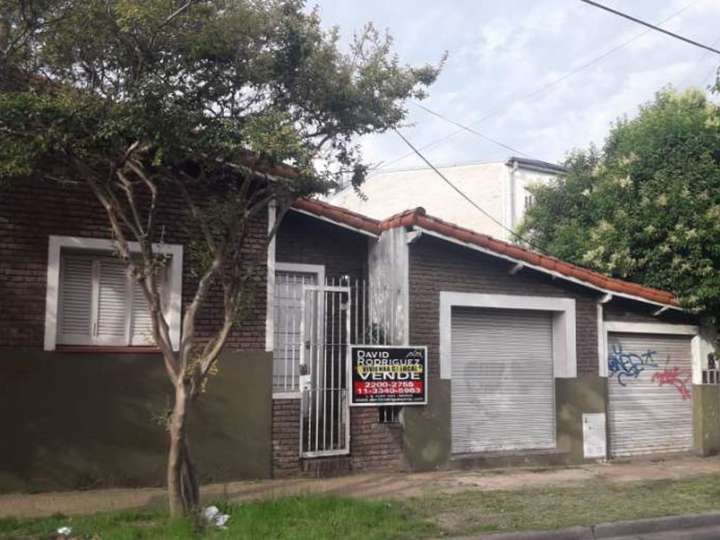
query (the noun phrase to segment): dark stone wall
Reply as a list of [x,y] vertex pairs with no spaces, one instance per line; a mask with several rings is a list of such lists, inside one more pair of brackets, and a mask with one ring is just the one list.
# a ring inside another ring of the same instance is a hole
[[301,399],[273,399],[272,408],[272,477],[285,477],[297,474],[301,471],[300,454],[300,413]]
[[[174,396],[159,354],[72,354],[0,348],[0,424],[3,434],[0,440],[0,492],[43,491],[118,486],[164,486],[168,442],[163,419]],[[190,415],[189,428],[193,455],[202,483],[269,477],[271,473],[271,354],[263,353],[228,353],[219,360],[219,374],[210,379],[206,393],[200,396]]]
[[688,324],[694,325],[699,324],[698,319],[689,314],[681,312],[677,310],[667,310],[658,316],[652,315],[659,310],[659,306],[644,303],[620,297],[614,297],[611,301],[603,305],[603,317],[605,321],[625,322]]
[[286,263],[317,264],[325,265],[326,278],[337,278],[347,274],[353,279],[367,279],[369,236],[352,231],[291,210],[285,216],[277,234],[276,243],[276,261]]
[[[106,214],[92,194],[81,186],[60,186],[54,183],[28,179],[14,185],[12,190],[0,191],[0,326],[0,347],[43,347],[49,235],[57,235],[112,239]],[[248,303],[245,317],[237,324],[228,341],[228,348],[236,350],[265,350],[266,269],[266,252],[267,216],[265,212],[251,224],[247,242],[246,260],[259,264],[258,271],[251,280],[252,287],[245,299]],[[184,245],[183,292],[183,306],[190,303],[196,288],[196,281],[191,274],[191,259],[189,251],[189,218],[184,207],[173,193],[161,193],[157,216],[157,231],[164,231],[164,242]],[[223,323],[222,291],[219,285],[213,289],[204,309],[198,314],[197,331],[200,338],[208,336]]]
[[403,468],[402,437],[402,429],[400,424],[382,424],[379,420],[379,409],[375,407],[355,407],[350,409],[351,417],[351,466],[354,471],[388,469],[397,470]]
[[[598,386],[602,382],[598,375],[597,316],[596,302],[602,297],[599,293],[525,268],[513,275],[509,274],[512,263],[432,238],[422,237],[410,246],[409,284],[410,288],[410,343],[427,345],[430,368],[429,402],[427,407],[406,407],[404,424],[403,447],[408,463],[413,469],[424,470],[448,466],[451,462],[451,381],[439,379],[439,300],[441,291],[538,296],[569,297],[576,300],[576,339],[578,370],[578,379],[556,379],[558,446],[559,453],[551,458],[553,462],[582,459],[582,436],[581,413],[586,412],[604,412],[604,395]],[[501,462],[491,460],[479,464],[490,466]]]
[[567,297],[576,299],[576,335],[577,369],[579,374],[598,374],[597,319],[596,301],[602,296],[595,292],[526,268],[513,275],[509,274],[512,263],[440,240],[427,237],[422,237],[410,246],[409,286],[410,290],[410,343],[427,345],[431,373],[439,372],[439,296],[441,291],[538,296]]
[[[285,217],[278,232],[276,243],[276,261],[285,263],[316,264],[324,265],[327,279],[336,280],[347,275],[351,280],[351,285],[355,288],[355,280],[366,280],[368,276],[368,252],[370,237],[291,210]],[[351,438],[350,461],[353,470],[399,468],[403,459],[401,448],[401,429],[399,425],[380,424],[378,408],[374,407],[351,408]],[[275,476],[286,476],[299,472],[302,468],[299,452],[299,400],[275,399],[273,406],[273,471]]]

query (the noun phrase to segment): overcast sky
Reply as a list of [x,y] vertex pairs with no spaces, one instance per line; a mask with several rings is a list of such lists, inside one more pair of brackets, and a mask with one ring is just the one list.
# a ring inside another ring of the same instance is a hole
[[[622,114],[632,115],[664,85],[708,87],[720,62],[720,57],[575,0],[319,0],[323,24],[339,26],[344,42],[368,20],[393,34],[396,49],[403,63],[417,64],[437,61],[446,50],[449,55],[446,67],[424,105],[532,157],[549,161],[560,161],[571,148],[587,146],[590,142],[602,143],[612,121]],[[709,45],[720,46],[720,0],[602,0],[605,4],[654,23],[670,18],[662,27]],[[516,153],[467,132],[462,133],[422,151],[433,163],[444,164],[500,160]],[[388,169],[410,168],[422,164],[415,156],[399,159],[410,151],[394,133],[362,139],[365,160],[385,163]],[[456,127],[409,104],[411,126],[403,131],[416,146],[424,146],[458,131]],[[561,82],[539,89],[631,39],[630,43]],[[487,113],[495,114],[480,122]],[[532,97],[522,98],[538,90]]]

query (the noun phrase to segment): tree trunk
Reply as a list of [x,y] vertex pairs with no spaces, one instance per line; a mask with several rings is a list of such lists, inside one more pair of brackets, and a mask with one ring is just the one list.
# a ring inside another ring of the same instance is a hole
[[175,385],[175,404],[169,420],[169,428],[170,444],[167,474],[169,509],[171,516],[175,517],[188,514],[197,511],[199,504],[199,488],[195,469],[192,463],[187,434],[186,419],[190,403],[189,390],[185,382],[181,380]]

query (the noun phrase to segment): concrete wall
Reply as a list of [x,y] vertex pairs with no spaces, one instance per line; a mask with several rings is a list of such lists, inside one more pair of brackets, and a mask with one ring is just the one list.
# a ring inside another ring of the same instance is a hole
[[[513,172],[505,162],[490,162],[444,167],[440,168],[441,172],[473,200],[478,202],[495,220],[479,212],[465,199],[453,190],[432,170],[422,168],[374,174],[362,185],[363,198],[349,187],[328,198],[330,203],[379,219],[384,219],[405,210],[421,206],[431,215],[492,236],[499,239],[512,240],[507,228],[513,229],[524,218],[525,200],[529,186],[538,183],[546,184],[556,178],[556,174],[523,168],[519,168]],[[502,226],[493,220],[501,221]]]
[[[155,354],[71,354],[0,348],[0,424],[2,431],[0,442],[0,492],[64,490],[113,486],[155,486],[164,484],[167,447],[167,435],[162,420],[173,396],[160,356]],[[228,353],[220,359],[218,375],[210,379],[207,392],[200,397],[190,417],[190,435],[193,454],[202,483],[269,477],[271,472],[271,365],[269,353]]]
[[693,385],[693,406],[694,428],[694,444],[695,448],[701,455],[706,456],[714,455],[720,453],[720,386],[716,385]]
[[[522,168],[518,168],[509,172],[508,189],[506,208],[506,212],[504,224],[508,227],[514,230],[522,221],[527,210],[526,203],[526,197],[530,196],[529,187],[536,185],[546,185],[557,179],[557,175],[552,173]],[[506,232],[502,238],[508,240],[514,240]]]
[[560,379],[555,379],[556,403],[556,410],[557,446],[558,450],[565,452],[567,462],[582,462],[584,458],[582,414],[601,413],[606,415],[607,379],[594,375],[583,375],[576,378]]
[[[490,455],[469,461],[472,466],[506,466],[522,464],[561,464],[580,463],[584,461],[582,415],[589,413],[605,413],[605,398],[607,394],[607,379],[592,375],[583,375],[577,378],[555,380],[557,421],[556,426],[557,452],[522,456],[520,451],[517,456]],[[430,400],[427,407],[406,407],[404,414],[403,448],[408,465],[415,470],[430,470],[453,466],[451,451],[451,381],[433,377],[430,383]]]
[[[411,208],[422,206],[430,214],[471,229],[503,239],[507,237],[507,232],[491,219],[479,212],[466,200],[453,190],[431,169],[415,169],[375,174],[368,178],[361,188],[366,198],[359,197],[352,188],[348,188],[329,198],[329,202],[380,220]],[[496,219],[502,222],[505,218],[505,210],[508,187],[509,169],[503,161],[444,167],[439,170],[473,200],[480,201],[484,209]]]
[[404,228],[396,228],[383,232],[379,240],[370,242],[369,259],[369,295],[371,321],[383,329],[383,335],[387,337],[387,343],[398,345],[407,344],[409,323],[408,314],[409,295],[408,274],[408,247],[406,235]]

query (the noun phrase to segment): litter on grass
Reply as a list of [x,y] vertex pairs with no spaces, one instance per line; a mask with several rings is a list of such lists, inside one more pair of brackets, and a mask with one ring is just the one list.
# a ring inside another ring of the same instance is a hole
[[228,514],[221,513],[219,509],[215,506],[209,506],[203,511],[203,515],[206,521],[210,524],[216,527],[223,529],[227,529],[226,525],[230,517]]

